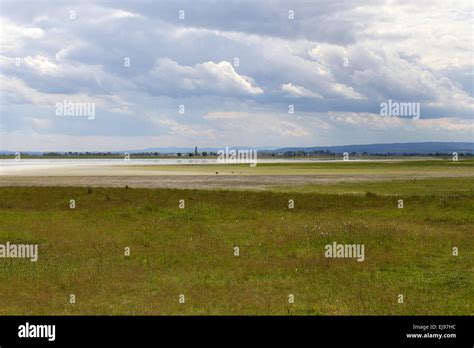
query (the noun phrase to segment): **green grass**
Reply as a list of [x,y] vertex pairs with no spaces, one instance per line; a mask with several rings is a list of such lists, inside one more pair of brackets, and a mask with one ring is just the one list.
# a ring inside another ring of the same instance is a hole
[[[266,192],[101,188],[0,188],[0,242],[39,243],[40,256],[36,263],[19,259],[0,259],[0,314],[60,314],[219,314],[322,315],[389,314],[449,315],[474,313],[474,195],[472,178],[444,179],[401,182],[319,185],[308,187],[279,188],[280,192]],[[324,257],[324,246],[333,242],[365,244],[365,262],[358,262],[354,259],[329,259]],[[186,304],[178,304],[178,294],[185,294]],[[69,209],[69,199],[76,199],[76,210]],[[186,209],[178,209],[179,199],[185,199]],[[76,304],[69,304],[69,294],[76,294]],[[295,294],[295,304],[288,304],[288,294]],[[295,209],[288,209],[288,199],[295,200]],[[124,247],[131,247],[131,257],[124,256]],[[240,257],[233,256],[234,246],[240,247]],[[459,257],[451,255],[454,246],[459,247]],[[397,209],[397,201],[404,199],[404,209]],[[398,294],[404,294],[404,304],[397,303]]]
[[474,196],[474,177],[460,177],[454,178],[418,179],[404,180],[365,182],[356,182],[348,183],[344,182],[338,183],[326,183],[323,185],[304,185],[278,186],[270,187],[270,190],[278,192],[298,192],[305,193],[338,194],[364,195],[368,193],[374,193],[378,195],[407,196],[415,195],[418,196],[444,196],[467,195]]

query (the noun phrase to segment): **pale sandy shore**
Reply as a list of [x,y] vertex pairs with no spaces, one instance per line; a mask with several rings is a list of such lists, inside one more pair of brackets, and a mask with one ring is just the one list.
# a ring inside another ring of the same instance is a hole
[[430,174],[412,175],[299,175],[186,175],[179,175],[101,176],[0,176],[0,187],[13,186],[58,186],[97,187],[118,187],[145,188],[166,188],[189,189],[224,189],[228,188],[237,189],[263,189],[276,186],[295,185],[324,184],[346,182],[366,182],[419,179],[446,177],[472,177],[473,175],[460,174],[442,175]]
[[[117,159],[26,159],[19,161],[0,159],[0,177],[3,176],[136,176],[175,175],[209,175],[212,170],[201,170],[204,168],[210,168],[216,165],[230,168],[233,164],[228,165],[217,163],[216,160],[208,159],[197,160],[187,159],[180,160],[162,159],[152,159],[146,160],[142,159],[126,161]],[[289,164],[310,163],[339,163],[343,160],[299,160],[279,159],[275,160],[267,159],[261,159],[258,163],[267,164],[278,164],[285,163]],[[358,162],[379,162],[394,163],[402,161],[395,159],[374,159],[372,160],[354,160],[345,161],[343,163]],[[249,164],[244,164],[244,166],[249,166]]]

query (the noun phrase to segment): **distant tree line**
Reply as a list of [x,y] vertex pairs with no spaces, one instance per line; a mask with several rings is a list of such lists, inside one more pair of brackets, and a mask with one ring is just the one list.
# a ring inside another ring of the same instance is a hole
[[[325,151],[306,151],[300,150],[298,151],[286,151],[282,152],[272,151],[259,151],[259,157],[309,157],[316,156],[320,157],[329,156],[341,156],[345,151],[335,152],[327,150]],[[123,157],[125,153],[123,152],[45,152],[41,154],[33,154],[29,156],[59,157]],[[211,151],[205,151],[199,152],[196,146],[194,152],[182,153],[183,152],[173,153],[147,152],[133,152],[131,155],[135,157],[154,157],[158,156],[169,157],[177,156],[178,157],[193,157],[197,156],[208,157],[217,157],[219,153]],[[443,152],[421,153],[414,152],[392,153],[394,152],[387,153],[349,152],[349,157],[375,156],[382,157],[405,156],[420,156],[452,156],[452,152],[447,153]],[[458,157],[467,156],[474,156],[474,153],[467,153],[459,152]],[[13,154],[3,156],[15,156]]]

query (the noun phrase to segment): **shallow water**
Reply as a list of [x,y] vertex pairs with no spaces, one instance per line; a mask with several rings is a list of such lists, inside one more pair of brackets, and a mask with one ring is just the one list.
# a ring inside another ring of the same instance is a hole
[[[17,161],[14,159],[0,159],[0,166],[17,166],[40,165],[97,165],[168,165],[191,164],[227,164],[224,162],[220,162],[216,159],[191,159],[187,158],[183,159],[170,158],[150,159],[135,159],[131,158],[130,160],[120,159],[94,159],[86,158],[82,159],[78,158],[67,159],[63,158],[59,159],[40,158],[36,159],[32,159],[28,158]],[[268,158],[263,158],[261,159],[257,159],[257,163],[314,163],[337,162],[342,162],[342,159],[292,159],[280,158],[276,159]],[[394,159],[355,159],[347,161],[365,161],[369,162],[374,161],[394,161]],[[250,162],[230,162],[229,160],[228,164],[241,163],[252,163]]]

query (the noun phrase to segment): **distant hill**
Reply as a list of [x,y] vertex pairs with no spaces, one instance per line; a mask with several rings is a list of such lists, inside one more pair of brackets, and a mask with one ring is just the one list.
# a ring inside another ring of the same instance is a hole
[[451,154],[452,152],[463,153],[469,153],[474,154],[474,142],[414,142],[410,143],[373,144],[359,145],[328,146],[322,147],[290,147],[277,149],[272,152],[290,152],[303,151],[307,152],[328,151],[334,153],[355,152],[360,153],[364,152],[374,154],[419,154],[442,153],[447,153]]

